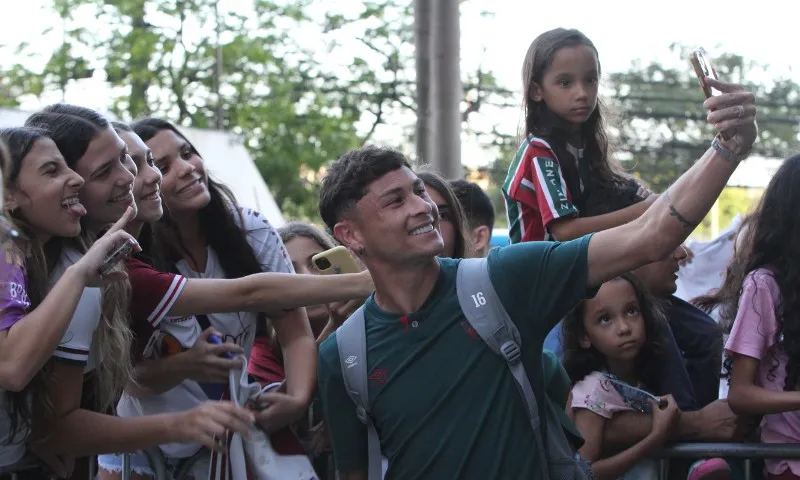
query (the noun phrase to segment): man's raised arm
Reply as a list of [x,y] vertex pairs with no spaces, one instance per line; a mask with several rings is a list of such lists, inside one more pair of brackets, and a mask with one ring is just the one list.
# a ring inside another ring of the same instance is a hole
[[706,78],[708,84],[722,92],[721,95],[707,99],[703,106],[711,112],[707,119],[727,140],[718,136],[703,156],[653,203],[641,217],[622,226],[593,234],[588,251],[588,284],[595,287],[610,279],[646,264],[660,260],[673,252],[688,236],[702,220],[714,204],[739,162],[749,151],[757,136],[755,99],[753,94],[744,90],[741,86]]

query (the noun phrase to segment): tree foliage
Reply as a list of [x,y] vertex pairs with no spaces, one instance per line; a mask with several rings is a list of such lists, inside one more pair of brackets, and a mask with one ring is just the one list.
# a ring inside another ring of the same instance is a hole
[[[707,113],[702,106],[704,97],[688,61],[688,48],[675,44],[670,47],[676,56],[687,59],[683,68],[666,66],[655,62],[634,62],[627,71],[608,73],[603,80],[604,94],[615,117],[616,154],[625,169],[641,178],[657,192],[663,191],[694,163],[708,148],[713,132],[705,120]],[[742,83],[757,96],[759,138],[752,155],[786,158],[792,149],[796,149],[800,130],[800,85],[790,79],[778,78],[761,84],[748,79],[769,76],[768,67],[745,61],[741,56],[725,53],[714,59],[713,63],[721,79]],[[719,203],[721,228],[725,227],[735,215],[748,212],[757,198],[742,189],[725,189]],[[494,186],[502,184],[517,146],[514,138],[496,136],[500,154],[486,172]],[[695,233],[703,238],[709,236],[711,220],[709,215]],[[492,195],[499,214],[504,211],[501,194]]]
[[[714,130],[705,121],[707,113],[702,106],[703,96],[697,80],[688,64],[688,59],[684,68],[670,68],[656,63],[642,64],[636,61],[628,71],[610,74],[605,83],[609,88],[608,94],[620,117],[618,132],[618,150],[625,166],[647,181],[658,191],[662,191],[692,164],[708,147]],[[800,121],[800,85],[789,79],[776,79],[769,83],[757,83],[747,80],[767,71],[766,67],[746,62],[740,55],[722,54],[714,60],[715,68],[722,79],[743,84],[756,95],[758,108],[759,139],[753,151],[754,155],[784,158],[797,143]],[[673,44],[672,51],[682,58],[688,58],[688,48]]]
[[[316,218],[319,170],[328,162],[350,148],[371,140],[382,125],[397,125],[403,138],[412,139],[415,110],[413,24],[412,2],[397,0],[367,1],[347,6],[315,0],[254,0],[251,11],[216,11],[216,0],[53,0],[53,9],[63,17],[65,27],[63,44],[53,53],[42,72],[31,72],[16,64],[0,76],[0,105],[14,106],[20,94],[62,90],[72,79],[90,77],[93,67],[103,71],[114,92],[108,106],[115,115],[125,120],[156,114],[186,126],[227,129],[241,136],[286,217]],[[506,95],[488,71],[465,74],[465,120],[498,95]],[[98,18],[92,25],[78,24],[76,12]]]

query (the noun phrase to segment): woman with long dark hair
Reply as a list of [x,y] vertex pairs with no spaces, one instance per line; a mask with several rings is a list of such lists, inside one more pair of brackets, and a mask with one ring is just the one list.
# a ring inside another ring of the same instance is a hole
[[[156,166],[162,173],[161,195],[170,215],[152,225],[153,241],[151,245],[143,245],[145,252],[151,256],[156,270],[176,272],[188,279],[237,278],[265,271],[294,273],[291,262],[277,232],[260,213],[240,207],[229,189],[209,177],[199,152],[174,125],[159,119],[146,119],[132,124],[134,131],[152,151]],[[259,402],[269,402],[269,406],[256,414],[256,422],[270,432],[295,422],[304,416],[315,387],[316,377],[316,347],[304,308],[270,312],[269,321],[274,327],[282,352],[286,374],[286,392],[270,392],[261,396]],[[257,332],[268,332],[268,322],[266,313],[240,311],[197,316],[197,323],[202,323],[194,335],[212,327],[248,357]],[[169,392],[173,408],[188,408],[205,398],[219,398],[226,390],[224,384],[206,381],[198,382],[186,380]],[[162,446],[168,456],[183,457],[194,454],[199,445]]]
[[[190,411],[128,419],[106,415],[132,377],[129,351],[132,337],[128,323],[128,286],[122,263],[115,267],[120,281],[83,289],[76,311],[51,363],[51,380],[45,386],[46,394],[43,398],[52,403],[53,421],[37,421],[48,417],[34,411],[34,427],[41,422],[46,429],[34,444],[35,448],[55,454],[82,455],[121,451],[133,451],[167,442],[199,441],[211,448],[220,448],[215,438],[230,429],[246,434],[253,414],[228,402],[208,402]],[[105,118],[90,109],[60,104],[48,107],[27,119],[26,125],[42,129],[54,143],[63,158],[65,170],[72,170],[84,180],[79,190],[74,188],[62,199],[71,215],[80,217],[81,229],[71,232],[71,236],[80,235],[68,245],[57,245],[47,269],[44,285],[58,283],[85,255],[85,246],[93,244],[106,228],[128,211],[135,212],[131,188],[136,168],[129,156],[125,145]],[[29,203],[29,194],[10,199],[8,208],[20,209]]]
[[[116,409],[119,416],[138,416],[184,408],[186,392],[198,391],[191,383],[225,383],[231,368],[238,368],[239,362],[219,356],[226,352],[241,352],[242,348],[232,343],[217,345],[209,342],[209,334],[224,335],[212,326],[201,332],[197,317],[209,314],[244,311],[277,311],[302,305],[364,297],[372,290],[371,279],[366,274],[329,277],[269,272],[254,274],[234,279],[202,278],[187,278],[175,272],[154,270],[151,258],[141,253],[127,259],[126,266],[132,289],[131,320],[137,339],[134,350],[136,382],[129,384]],[[152,151],[129,126],[114,122],[113,126],[125,143],[137,169],[133,192],[137,208],[137,217],[129,223],[127,230],[145,244],[152,244],[152,224],[162,219],[168,212],[161,200],[162,173],[156,167]],[[101,479],[119,478],[122,470],[122,456],[109,454],[98,457]],[[133,478],[150,478],[154,473],[145,455],[134,454],[130,456]],[[167,464],[178,465],[182,458],[167,455]],[[201,472],[203,465],[198,465],[194,472],[201,476],[208,474]],[[167,444],[164,451],[171,453]]]
[[[761,425],[761,441],[765,443],[800,443],[800,393],[798,387],[800,380],[800,248],[800,218],[797,207],[800,202],[800,155],[795,155],[784,162],[772,178],[755,211],[744,220],[734,254],[721,287],[714,293],[696,300],[697,305],[709,312],[717,307],[722,328],[730,333],[726,346],[725,371],[730,376],[728,399],[731,408],[736,414],[763,417]],[[800,479],[800,462],[796,460],[770,459],[764,461],[770,479]]]

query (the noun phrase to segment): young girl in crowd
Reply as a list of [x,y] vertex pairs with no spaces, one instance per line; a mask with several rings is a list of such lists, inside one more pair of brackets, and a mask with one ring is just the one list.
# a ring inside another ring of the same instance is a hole
[[[132,285],[133,299],[131,307],[132,322],[137,335],[137,345],[134,350],[139,366],[137,372],[138,384],[131,384],[117,407],[120,416],[141,416],[143,411],[165,411],[163,405],[170,403],[170,394],[160,395],[176,387],[176,393],[183,392],[183,381],[226,381],[230,368],[240,365],[218,355],[227,351],[242,351],[234,344],[215,345],[207,342],[211,332],[222,335],[212,327],[200,332],[197,320],[191,315],[245,310],[260,311],[296,307],[304,304],[362,297],[372,290],[371,281],[366,275],[341,275],[336,278],[275,273],[260,273],[236,279],[187,279],[179,274],[154,270],[148,257],[139,254],[127,260],[127,270]],[[150,239],[140,234],[144,226],[161,219],[165,212],[160,199],[162,175],[156,167],[152,152],[128,125],[114,123],[114,128],[124,141],[137,168],[133,191],[137,206],[137,216],[126,228],[145,243]],[[99,459],[101,479],[119,478],[122,467],[121,455],[101,455]],[[133,478],[150,478],[152,471],[144,455],[131,455]],[[175,466],[175,458],[169,458],[169,463]],[[136,400],[136,396],[153,398]]]
[[[649,456],[662,447],[679,421],[680,411],[671,395],[662,396],[660,402],[646,391],[653,389],[648,382],[659,377],[664,360],[661,344],[666,321],[656,301],[633,275],[627,274],[603,284],[594,298],[581,303],[564,319],[564,366],[574,384],[571,394],[571,408],[575,424],[585,441],[579,453],[592,462],[592,469],[598,479],[612,479],[621,478],[640,479],[657,478],[656,463]],[[606,458],[602,457],[604,432],[607,422],[616,412],[637,411],[653,414],[653,429],[646,438],[617,454]],[[731,472],[727,464],[719,458],[697,462],[690,471],[689,479],[728,478]]]
[[[565,241],[625,224],[641,215],[656,198],[635,179],[624,174],[612,158],[605,121],[607,113],[598,96],[601,68],[597,50],[589,39],[577,30],[555,29],[539,35],[529,47],[523,66],[525,137],[510,167],[503,188],[510,228],[509,233],[512,243],[550,239]],[[692,346],[675,344],[675,338],[690,339],[700,336],[702,345],[719,345],[720,332],[712,322],[696,323],[697,327],[674,319],[673,312],[669,312],[670,324],[675,336],[670,339],[670,371],[665,374],[665,382],[671,387],[680,382],[680,390],[672,389],[683,408],[695,410],[700,406],[693,395],[691,381],[707,379],[701,375],[689,376],[679,351],[693,351]],[[555,350],[558,327],[549,336],[544,346]],[[621,208],[606,209],[601,215],[590,212],[609,205],[625,205]],[[687,250],[687,260],[692,253]]]
[[[736,414],[761,417],[761,441],[765,443],[797,444],[800,440],[800,395],[797,388],[800,377],[800,298],[798,294],[800,282],[800,222],[797,209],[800,196],[797,186],[800,181],[800,156],[794,156],[786,160],[770,181],[757,208],[743,223],[740,237],[722,287],[712,295],[698,299],[697,303],[709,312],[719,306],[720,323],[730,334],[727,341],[725,368],[730,375],[728,402]],[[765,466],[770,479],[800,479],[800,460],[766,459]]]
[[[0,131],[0,138],[11,148],[8,158],[5,148],[1,149],[6,197],[5,207],[23,234],[12,236],[11,224],[3,217],[3,257],[0,261],[2,315],[0,315],[0,350],[2,357],[4,410],[0,415],[0,436],[3,440],[0,449],[0,467],[9,467],[21,459],[25,451],[24,442],[35,418],[38,427],[52,418],[52,408],[45,392],[46,386],[52,379],[52,370],[42,368],[52,356],[69,325],[85,287],[100,280],[96,272],[111,249],[131,236],[121,230],[131,215],[125,216],[88,250],[82,258],[66,270],[63,276],[48,289],[47,271],[65,240],[77,236],[80,230],[79,220],[85,211],[76,198],[84,180],[67,167],[55,144],[40,130],[29,128],[11,128]],[[58,465],[53,465],[58,474],[67,473]]]
[[584,218],[579,214],[589,198],[614,190],[621,184],[630,188],[615,194],[634,195],[639,189],[638,184],[632,188],[611,158],[604,106],[597,96],[601,70],[598,53],[592,42],[579,31],[558,28],[541,34],[530,45],[523,64],[523,77],[525,122],[524,139],[511,164],[503,186],[512,243],[549,239],[564,241],[624,224],[640,216],[656,197],[650,194],[645,201],[608,214]]

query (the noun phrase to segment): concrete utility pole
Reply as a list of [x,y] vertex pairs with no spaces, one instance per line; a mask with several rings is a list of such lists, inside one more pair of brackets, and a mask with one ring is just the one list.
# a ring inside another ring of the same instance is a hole
[[431,100],[433,124],[431,142],[431,157],[428,161],[449,179],[462,178],[464,174],[461,164],[461,118],[460,103],[463,97],[460,73],[460,29],[459,0],[432,0],[433,11],[431,27],[432,35],[432,58],[431,71],[432,77]]
[[431,27],[432,17],[431,0],[414,0],[414,20],[416,71],[416,93],[417,119],[415,135],[417,162],[422,163],[430,163],[432,158],[431,143],[432,137],[431,126],[431,107],[430,103],[431,91]]

